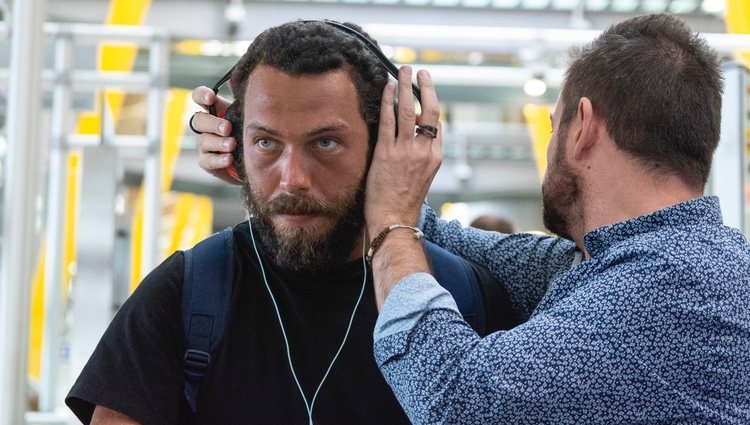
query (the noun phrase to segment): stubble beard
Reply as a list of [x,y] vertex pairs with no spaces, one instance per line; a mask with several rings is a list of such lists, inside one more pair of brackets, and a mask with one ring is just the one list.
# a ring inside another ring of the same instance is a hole
[[559,136],[555,161],[549,168],[542,185],[543,205],[543,223],[547,229],[561,237],[572,240],[571,229],[572,217],[576,210],[580,197],[580,178],[571,168],[565,157],[565,151],[564,147],[565,133],[561,132]]
[[[279,195],[265,202],[260,201],[259,191],[248,178],[243,178],[243,194],[246,208],[251,217],[251,224],[263,247],[279,267],[292,270],[313,272],[328,270],[347,261],[351,255],[356,242],[361,235],[364,224],[364,193],[366,173],[360,179],[357,185],[346,188],[341,197],[332,201],[318,199],[303,195]],[[332,218],[332,225],[328,222],[305,226],[291,226],[284,224],[274,224],[272,217],[277,214],[313,214]]]

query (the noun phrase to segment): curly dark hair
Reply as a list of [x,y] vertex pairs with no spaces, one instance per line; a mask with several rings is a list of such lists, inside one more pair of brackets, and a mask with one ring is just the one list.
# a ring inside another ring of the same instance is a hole
[[665,13],[636,17],[610,27],[589,45],[572,52],[572,62],[567,72],[561,96],[562,111],[560,127],[563,132],[576,113],[579,101],[583,96],[590,99],[596,113],[604,119],[608,132],[618,147],[643,163],[652,171],[677,175],[692,187],[703,188],[709,175],[713,155],[719,140],[723,79],[717,54],[680,19]]
[[[371,152],[377,139],[377,135],[382,92],[388,81],[388,73],[372,52],[357,38],[321,21],[306,21],[298,20],[267,29],[256,38],[236,65],[229,82],[236,101],[230,106],[233,135],[237,141],[237,148],[234,152],[236,163],[242,162],[242,133],[241,129],[243,105],[249,76],[258,65],[266,65],[293,76],[321,74],[332,70],[345,69],[354,84],[359,96],[360,112],[368,127],[368,141]],[[358,26],[348,22],[343,24],[352,28],[366,36],[375,44],[377,43]]]

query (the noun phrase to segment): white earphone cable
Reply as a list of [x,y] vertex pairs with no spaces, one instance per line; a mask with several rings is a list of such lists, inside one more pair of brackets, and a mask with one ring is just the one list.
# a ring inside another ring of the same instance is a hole
[[345,334],[337,351],[330,363],[314,394],[313,399],[309,403],[302,388],[291,359],[291,349],[278,306],[267,279],[263,264],[254,238],[253,225],[249,222],[250,233],[253,246],[260,268],[264,283],[273,304],[282,333],[286,349],[288,363],[296,385],[305,405],[308,415],[309,421],[309,425],[313,425],[312,415],[315,402],[318,395],[335,362],[342,350],[348,338],[356,312],[359,306],[363,296],[367,279],[367,266],[365,260],[366,235],[363,231],[363,240],[362,244],[363,248],[362,259],[364,277],[359,295],[351,314]]

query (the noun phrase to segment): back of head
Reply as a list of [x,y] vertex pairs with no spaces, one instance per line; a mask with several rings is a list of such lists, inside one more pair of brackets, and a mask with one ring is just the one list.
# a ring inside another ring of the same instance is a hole
[[[374,55],[357,38],[321,21],[295,21],[267,29],[254,40],[242,58],[238,61],[230,81],[232,91],[236,98],[237,109],[241,114],[249,76],[258,65],[266,65],[293,76],[316,75],[339,69],[343,69],[347,71],[358,92],[361,113],[369,128],[369,142],[372,146],[377,139],[377,131],[382,91],[389,80],[387,72]],[[344,23],[348,26],[366,35],[359,26],[349,23]]]
[[568,124],[575,115],[581,97],[590,98],[595,113],[605,121],[607,130],[617,147],[642,163],[652,172],[676,175],[692,188],[702,188],[709,175],[712,157],[719,140],[721,100],[723,82],[716,53],[681,20],[670,15],[662,14],[637,17],[612,26],[590,44],[573,52],[573,61],[567,73],[561,97],[563,107],[561,126]]
[[516,226],[512,221],[503,217],[499,217],[488,215],[481,215],[473,220],[470,225],[472,227],[484,230],[493,231],[504,233],[514,233]]

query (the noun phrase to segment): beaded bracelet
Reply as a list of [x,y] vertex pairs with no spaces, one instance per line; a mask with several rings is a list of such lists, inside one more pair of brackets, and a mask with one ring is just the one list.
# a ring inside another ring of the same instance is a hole
[[424,233],[418,228],[406,225],[398,224],[394,224],[387,227],[376,236],[371,243],[370,247],[367,253],[365,258],[368,265],[371,265],[372,259],[375,252],[379,247],[382,243],[388,233],[395,229],[400,229],[400,228],[412,230],[414,234],[415,239],[420,239],[424,237]]

